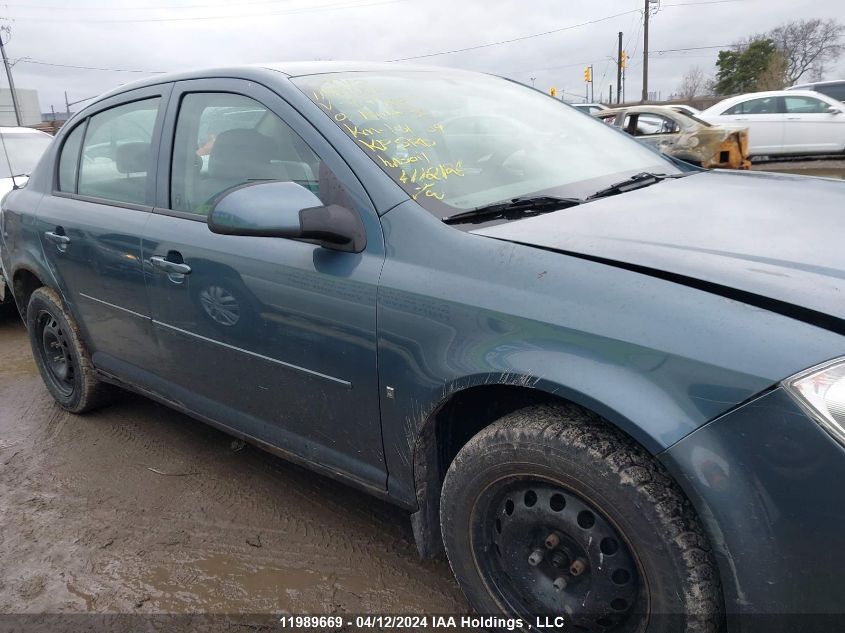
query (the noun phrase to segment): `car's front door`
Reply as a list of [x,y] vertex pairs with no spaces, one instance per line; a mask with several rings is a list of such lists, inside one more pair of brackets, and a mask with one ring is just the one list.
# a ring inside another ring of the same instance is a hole
[[[165,138],[174,137],[161,149],[158,205],[148,223],[143,242],[154,327],[161,345],[159,374],[170,397],[202,415],[335,471],[341,471],[382,490],[386,480],[381,436],[376,359],[376,291],[384,256],[380,222],[360,183],[327,142],[278,95],[256,84],[230,79],[177,82],[166,118]],[[294,181],[315,193],[324,204],[340,204],[359,212],[367,229],[367,247],[361,254],[328,250],[313,243],[277,238],[212,235],[205,221],[214,198],[233,188],[261,180]]]
[[782,98],[777,96],[750,99],[736,104],[720,116],[718,122],[730,125],[735,124],[739,127],[747,127],[749,131],[749,152],[753,155],[779,154],[785,152],[784,145],[784,116],[782,106]]
[[[845,114],[830,112],[831,104],[817,98],[797,95],[784,97],[786,116],[784,132],[784,146],[795,153],[808,153],[841,152],[845,146]],[[845,110],[844,106],[839,110]]]
[[151,214],[155,193],[155,162],[165,106],[171,83],[121,94],[102,102],[62,137],[53,191],[42,199],[37,212],[37,224],[45,257],[64,297],[85,332],[96,366],[121,373],[129,365],[151,368],[155,363],[153,335],[142,267],[141,240],[142,231]]

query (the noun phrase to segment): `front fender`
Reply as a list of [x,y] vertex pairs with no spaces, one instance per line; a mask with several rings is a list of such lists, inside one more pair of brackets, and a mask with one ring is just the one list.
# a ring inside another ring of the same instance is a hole
[[806,323],[680,284],[590,261],[455,230],[410,201],[383,215],[387,252],[378,297],[378,349],[383,433],[390,495],[410,507],[417,507],[413,470],[415,446],[440,406],[456,393],[481,384],[517,385],[571,400],[603,416],[656,455],[701,426],[770,388],[783,378],[845,352],[845,337]]

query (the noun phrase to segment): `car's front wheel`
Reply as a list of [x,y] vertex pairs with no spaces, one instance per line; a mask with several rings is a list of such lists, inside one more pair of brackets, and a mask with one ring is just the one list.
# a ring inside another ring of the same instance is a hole
[[81,338],[78,327],[55,291],[44,286],[33,291],[27,306],[26,318],[29,337],[35,361],[47,389],[61,407],[73,413],[83,413],[105,403],[113,391],[113,387],[100,381],[97,377],[89,354]]
[[450,564],[465,594],[478,613],[519,615],[529,627],[570,631],[676,633],[714,633],[721,622],[721,591],[716,568],[706,537],[688,500],[660,465],[634,442],[590,412],[573,405],[534,406],[507,415],[473,437],[456,456],[445,477],[441,499],[441,527]]

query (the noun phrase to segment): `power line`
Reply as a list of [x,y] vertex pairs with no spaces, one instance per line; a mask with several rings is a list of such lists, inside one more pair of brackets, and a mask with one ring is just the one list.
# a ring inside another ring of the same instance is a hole
[[208,16],[162,17],[158,18],[98,18],[90,19],[86,18],[80,19],[66,17],[62,18],[14,17],[14,21],[39,22],[60,22],[64,23],[70,20],[81,23],[145,23],[201,21],[252,18],[286,15],[293,15],[324,12],[349,9],[354,9],[406,2],[412,0],[377,0],[364,3],[324,5],[320,7],[301,8],[283,11],[274,11]]
[[635,11],[628,11],[592,20],[578,24],[523,36],[456,49],[445,50],[407,57],[388,60],[390,62],[399,62],[469,51],[516,42],[570,30],[598,23],[630,14]]
[[99,71],[120,72],[152,74],[160,74],[168,71],[158,71],[134,69],[108,68],[102,67],[96,67],[73,65],[68,64],[54,63],[22,58],[17,62],[24,64],[33,64],[53,67],[68,68]]

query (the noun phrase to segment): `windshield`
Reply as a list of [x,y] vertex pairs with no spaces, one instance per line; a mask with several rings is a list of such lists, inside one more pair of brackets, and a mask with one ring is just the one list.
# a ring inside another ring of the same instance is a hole
[[314,102],[416,201],[439,217],[504,200],[539,194],[583,198],[618,180],[640,172],[679,173],[672,163],[653,151],[600,122],[540,92],[497,77],[457,72],[399,72],[332,73],[299,77],[291,80]]
[[31,174],[34,167],[52,140],[52,137],[34,132],[30,133],[15,133],[2,133],[5,151],[0,151],[0,178],[7,178],[11,176],[26,175]]

